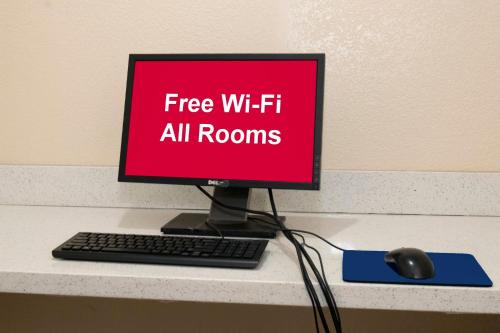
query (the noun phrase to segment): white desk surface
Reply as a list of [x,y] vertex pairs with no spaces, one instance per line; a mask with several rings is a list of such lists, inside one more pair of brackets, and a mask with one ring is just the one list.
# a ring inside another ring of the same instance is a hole
[[[131,233],[160,235],[160,226],[180,212],[175,210],[155,209],[91,208],[0,205],[0,292],[169,300],[310,306],[310,302],[304,288],[295,256],[287,240],[281,237],[270,242],[258,268],[251,270],[115,263],[102,263],[60,260],[52,257],[51,250],[79,231]],[[323,253],[327,276],[340,307],[352,308],[484,313],[500,313],[500,217],[467,217],[372,215],[288,214],[288,227],[300,228],[316,232],[339,245],[349,249],[388,250],[403,246],[412,246],[435,252],[466,252],[474,254],[495,284],[492,288],[421,286],[347,283],[341,280],[341,252],[330,248],[313,237],[305,236],[311,244],[318,247]]]

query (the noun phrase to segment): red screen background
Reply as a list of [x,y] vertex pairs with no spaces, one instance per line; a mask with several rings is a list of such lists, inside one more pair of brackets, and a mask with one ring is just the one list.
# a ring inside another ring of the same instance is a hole
[[[240,180],[312,183],[317,61],[313,60],[233,60],[167,61],[136,61],[133,84],[125,176],[148,176]],[[214,125],[215,129],[224,128],[230,132],[234,129],[263,129],[268,132],[273,129],[281,131],[281,143],[276,145],[245,143],[236,144],[231,142],[221,143],[198,142],[198,126],[205,123]],[[261,94],[281,94],[281,113],[269,112],[261,114],[257,108],[247,113],[224,113],[221,96],[223,94],[251,94],[253,103],[260,103]],[[209,113],[201,112],[191,113],[185,108],[184,112],[178,112],[178,104],[171,107],[170,112],[165,112],[165,93],[178,93],[180,97],[197,98],[201,101],[208,97],[214,101],[213,111]],[[191,123],[190,142],[159,141],[168,122],[177,129],[177,123]]]

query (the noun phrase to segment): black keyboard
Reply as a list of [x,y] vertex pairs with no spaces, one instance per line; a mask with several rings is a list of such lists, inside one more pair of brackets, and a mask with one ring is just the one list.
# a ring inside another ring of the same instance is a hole
[[236,268],[253,268],[257,266],[267,244],[268,240],[253,240],[201,237],[164,236],[117,234],[80,232],[52,251],[53,256],[57,258],[80,260],[141,263],[156,264],[223,267]]

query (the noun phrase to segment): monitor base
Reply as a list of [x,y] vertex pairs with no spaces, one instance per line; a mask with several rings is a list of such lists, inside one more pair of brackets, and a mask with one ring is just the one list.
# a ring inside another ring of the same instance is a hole
[[[208,214],[196,213],[181,213],[173,219],[166,223],[161,229],[164,234],[185,235],[210,236],[218,236],[217,232],[211,228],[205,223],[208,218]],[[224,224],[212,222],[222,234],[226,237],[264,238],[268,238],[271,239],[276,237],[276,228],[269,226],[262,222],[252,221],[237,221],[233,225],[226,222]],[[248,218],[257,217],[271,222],[271,219],[264,216],[255,216],[249,215]],[[280,216],[279,219],[284,222],[285,218]]]

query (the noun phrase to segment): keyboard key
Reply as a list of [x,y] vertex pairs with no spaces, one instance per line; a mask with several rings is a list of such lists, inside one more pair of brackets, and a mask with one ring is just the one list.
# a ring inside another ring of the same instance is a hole
[[109,252],[128,253],[148,253],[151,252],[145,249],[136,249],[118,248],[102,248],[102,251],[105,252]]

